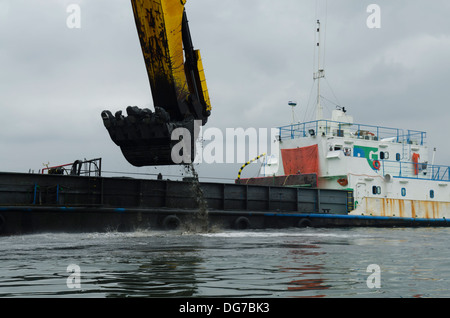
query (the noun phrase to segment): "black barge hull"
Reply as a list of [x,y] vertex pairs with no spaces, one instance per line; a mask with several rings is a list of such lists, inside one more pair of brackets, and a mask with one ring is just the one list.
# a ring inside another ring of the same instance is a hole
[[352,191],[329,190],[301,187],[264,186],[222,183],[200,183],[189,181],[179,181],[57,175],[14,173],[0,173],[0,235],[9,235],[48,232],[93,232],[149,230],[183,230],[203,231],[211,229],[253,229],[299,227],[406,226],[448,226],[446,220],[352,216],[347,213],[353,209],[353,195]]

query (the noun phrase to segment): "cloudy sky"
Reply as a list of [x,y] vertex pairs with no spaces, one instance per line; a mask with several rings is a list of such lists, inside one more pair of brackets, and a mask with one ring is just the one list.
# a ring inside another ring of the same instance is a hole
[[[311,120],[311,96],[316,19],[322,22],[325,53],[324,62],[326,77],[323,96],[346,108],[359,123],[426,131],[428,147],[437,147],[436,164],[450,164],[449,134],[450,72],[450,4],[449,0],[335,0],[331,1],[321,0],[188,0],[186,7],[195,48],[201,49],[213,110],[207,127],[228,128],[242,127],[269,128],[291,123],[291,110],[287,104],[289,100],[297,100],[296,117],[300,120]],[[0,171],[26,172],[30,169],[37,171],[46,163],[53,165],[69,163],[77,159],[102,157],[104,170],[154,174],[161,171],[154,167],[136,168],[127,163],[107,133],[100,116],[102,110],[124,110],[129,105],[153,108],[151,94],[129,0],[0,0]],[[197,169],[202,177],[235,178],[241,163],[218,165],[199,165]],[[373,2],[381,8],[381,28],[372,29],[367,27],[368,7]],[[67,26],[69,4],[78,4],[81,9],[81,28],[72,29]],[[161,169],[167,175],[181,175],[183,168],[172,167]],[[242,176],[254,176],[258,167],[252,166]],[[331,103],[324,108],[326,117],[335,107]]]

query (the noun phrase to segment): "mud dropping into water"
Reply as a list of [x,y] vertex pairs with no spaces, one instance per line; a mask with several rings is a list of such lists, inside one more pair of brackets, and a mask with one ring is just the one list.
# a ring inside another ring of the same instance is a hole
[[208,208],[207,203],[202,190],[198,179],[198,175],[192,163],[184,165],[184,167],[186,172],[191,176],[189,179],[194,196],[196,202],[198,207],[197,213],[193,216],[191,224],[186,224],[188,232],[202,233],[206,233],[209,231],[208,212]]

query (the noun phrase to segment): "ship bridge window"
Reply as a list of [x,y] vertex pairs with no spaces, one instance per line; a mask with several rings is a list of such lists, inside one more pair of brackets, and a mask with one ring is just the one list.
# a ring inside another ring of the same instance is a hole
[[344,147],[344,155],[347,156],[351,156],[352,154],[352,149],[348,147]]
[[389,152],[385,151],[387,152],[382,152],[384,151],[380,152],[380,159],[389,159]]
[[341,145],[330,145],[329,147],[329,151],[339,151],[343,150],[343,146]]
[[381,194],[381,187],[379,186],[373,186],[372,189],[372,193],[375,195],[377,195]]

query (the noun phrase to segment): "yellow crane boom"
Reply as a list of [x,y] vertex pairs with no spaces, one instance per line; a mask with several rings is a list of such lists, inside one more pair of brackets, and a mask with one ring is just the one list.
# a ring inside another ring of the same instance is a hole
[[171,140],[171,134],[174,129],[182,127],[188,129],[191,133],[191,157],[193,161],[195,140],[194,129],[194,121],[199,119],[204,126],[211,111],[211,107],[201,57],[199,50],[194,50],[185,9],[186,0],[131,0],[137,30],[149,79],[155,111],[128,106],[126,110],[128,117],[124,117],[120,110],[113,116],[110,111],[103,111],[102,116],[104,124],[113,140],[121,149],[126,159],[135,166],[159,165],[172,165],[171,150],[176,142]]

